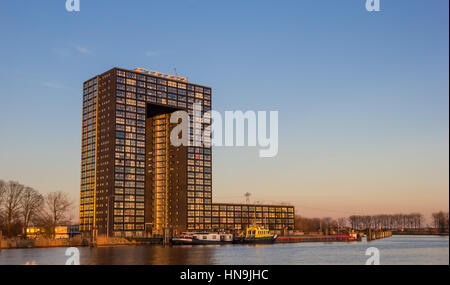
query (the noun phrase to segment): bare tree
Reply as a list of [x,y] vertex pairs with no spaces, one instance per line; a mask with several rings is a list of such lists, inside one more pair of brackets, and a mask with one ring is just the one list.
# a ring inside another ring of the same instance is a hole
[[357,229],[357,217],[356,215],[352,215],[348,218],[351,228],[353,229]]
[[347,224],[347,219],[345,217],[341,217],[337,219],[338,232],[339,231],[341,230],[341,228],[345,228]]
[[4,212],[6,223],[7,236],[10,237],[12,233],[11,231],[13,223],[18,217],[20,212],[20,200],[21,202],[23,192],[25,187],[17,182],[15,181],[9,181],[6,185],[4,196]]
[[60,191],[47,193],[44,198],[44,203],[39,216],[39,223],[43,226],[49,229],[52,236],[55,237],[55,228],[61,224],[69,222],[69,212],[71,208],[72,204],[67,194]]
[[1,207],[4,197],[4,196],[6,189],[6,183],[2,180],[0,180],[0,207]]
[[434,223],[434,227],[438,229],[440,233],[444,233],[449,227],[449,214],[442,211],[440,211],[432,214],[432,218]]
[[34,189],[30,187],[26,187],[23,192],[22,198],[20,203],[23,221],[24,233],[26,239],[27,235],[27,229],[34,215],[36,215],[38,210],[42,205],[43,201],[43,196]]
[[328,234],[330,233],[330,231],[334,224],[334,220],[330,217],[326,217],[321,220],[321,225],[322,230]]
[[[409,214],[397,214],[387,215],[385,214],[381,215],[367,216],[353,215],[348,218],[351,228],[356,229],[365,229],[369,228],[378,229],[421,229],[423,225],[424,218],[422,214],[418,213],[413,213]],[[435,222],[435,227],[437,228],[438,221],[442,219],[443,214],[436,213],[432,215]]]
[[4,225],[3,220],[3,215],[2,206],[4,198],[4,195],[6,191],[6,183],[2,180],[0,180],[0,232]]

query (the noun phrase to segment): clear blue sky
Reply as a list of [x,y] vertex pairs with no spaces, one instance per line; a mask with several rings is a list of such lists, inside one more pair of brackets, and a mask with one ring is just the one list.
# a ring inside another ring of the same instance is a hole
[[77,202],[79,193],[81,126],[81,87],[84,80],[115,66],[129,68],[142,67],[172,74],[174,68],[188,80],[213,87],[213,108],[217,110],[279,110],[280,144],[278,157],[259,159],[256,149],[215,149],[213,167],[213,200],[242,202],[244,192],[251,191],[253,201],[294,203],[298,213],[308,216],[342,216],[363,211],[372,213],[421,211],[426,214],[435,209],[448,209],[449,165],[449,75],[448,0],[381,0],[381,12],[370,13],[365,10],[365,0],[255,1],[105,1],[81,0],[81,11],[70,13],[65,10],[65,1],[1,1],[0,10],[0,179],[15,179],[44,191],[67,190]]

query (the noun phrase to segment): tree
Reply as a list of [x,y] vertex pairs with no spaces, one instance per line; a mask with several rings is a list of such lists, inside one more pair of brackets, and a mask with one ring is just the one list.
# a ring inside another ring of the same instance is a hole
[[444,213],[443,211],[438,211],[440,212],[434,213],[432,214],[432,218],[434,223],[434,227],[438,229],[440,233],[444,233],[449,228],[449,224],[448,213]]
[[9,181],[6,185],[5,189],[4,198],[4,212],[6,224],[7,236],[10,237],[12,233],[11,231],[12,227],[14,221],[18,218],[20,209],[20,200],[21,202],[23,192],[25,187],[17,182],[15,181]]
[[347,224],[347,219],[345,217],[341,217],[337,219],[338,231],[342,230],[341,229],[341,228],[345,228]]
[[423,215],[419,213],[414,213],[410,214],[411,219],[410,224],[411,222],[411,227],[416,229],[420,229],[422,225],[423,221]]
[[328,234],[330,233],[332,228],[336,225],[336,222],[330,217],[326,217],[321,220],[321,225],[322,231],[326,232]]
[[[412,213],[407,215],[405,214],[379,215],[369,216],[353,215],[348,218],[351,228],[356,229],[365,229],[369,228],[380,229],[400,229],[404,228],[411,229],[420,229],[423,225],[423,215],[419,213]],[[438,221],[437,217],[439,213],[435,213],[433,216],[434,221]],[[438,227],[437,225],[434,227]]]
[[52,236],[55,237],[55,228],[61,224],[66,223],[70,221],[68,215],[72,205],[72,201],[69,199],[67,194],[59,191],[46,194],[44,198],[44,203],[41,211],[39,217],[39,223],[43,226],[49,229]]
[[352,215],[348,218],[351,228],[353,229],[357,229],[357,217],[356,215]]
[[4,198],[4,194],[6,190],[6,183],[2,180],[0,180],[0,208],[1,206]]
[[3,226],[3,221],[2,204],[4,199],[4,195],[6,191],[6,183],[2,180],[0,180],[0,233]]
[[40,194],[34,189],[30,187],[26,187],[23,192],[22,198],[20,203],[23,221],[24,233],[26,239],[27,233],[27,231],[26,231],[29,226],[31,220],[41,206],[43,202],[43,196]]

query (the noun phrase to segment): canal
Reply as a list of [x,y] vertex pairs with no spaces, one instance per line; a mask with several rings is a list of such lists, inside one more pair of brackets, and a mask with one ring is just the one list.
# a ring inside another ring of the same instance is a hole
[[[375,247],[380,251],[380,264],[449,264],[449,236],[394,236],[393,237],[367,242],[296,243],[292,244],[200,246],[175,246],[171,247],[157,246],[123,246],[91,248],[87,247],[78,247],[80,254],[80,264],[85,265],[105,265],[110,264],[117,265],[156,264],[160,265],[171,264],[189,265],[200,264],[220,264],[229,265],[233,264],[264,265],[280,264],[285,265],[318,264],[348,264],[363,265],[368,258],[365,254],[368,247]],[[32,249],[6,249],[0,250],[0,265],[13,264],[21,265],[26,264],[64,264],[69,257],[65,256],[66,248],[34,248]]]

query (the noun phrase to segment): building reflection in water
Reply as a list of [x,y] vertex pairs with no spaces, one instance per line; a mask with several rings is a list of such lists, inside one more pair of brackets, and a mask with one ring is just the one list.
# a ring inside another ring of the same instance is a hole
[[154,246],[135,246],[131,247],[127,246],[89,248],[80,248],[80,258],[81,264],[100,265],[178,265],[213,264],[213,261],[217,247],[217,245],[208,245],[206,246],[178,246],[174,247]]

